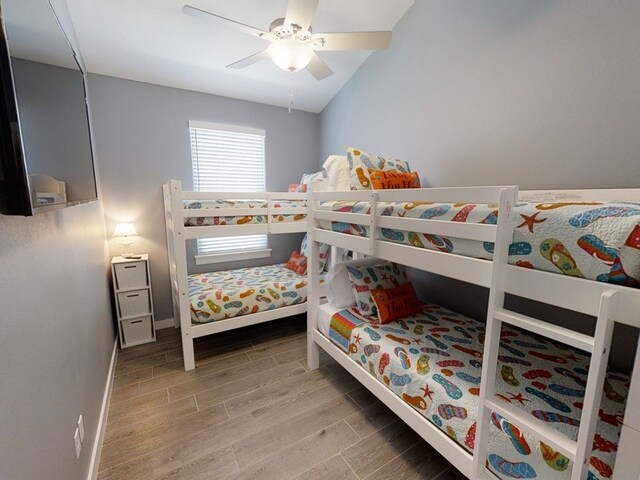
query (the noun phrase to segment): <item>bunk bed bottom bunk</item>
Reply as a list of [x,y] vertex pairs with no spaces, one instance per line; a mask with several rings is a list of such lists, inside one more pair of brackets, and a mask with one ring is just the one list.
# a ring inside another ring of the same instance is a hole
[[[484,335],[484,324],[433,304],[426,304],[421,314],[382,325],[369,324],[355,309],[338,310],[328,304],[322,304],[318,312],[318,329],[332,344],[443,432],[467,452],[473,452],[478,405]],[[577,438],[581,410],[589,365],[589,356],[579,351],[505,326],[502,332],[496,389],[500,398],[546,422],[573,439]],[[492,417],[487,467],[501,479],[522,478],[544,478],[565,479],[571,476],[571,461],[495,413]],[[603,480],[611,478],[630,380],[626,375],[609,372],[606,379],[594,449],[590,460],[588,480]]]
[[190,275],[188,279],[191,319],[196,324],[206,323],[273,310],[284,307],[301,304],[307,302],[307,278],[285,267],[285,264],[271,265]]

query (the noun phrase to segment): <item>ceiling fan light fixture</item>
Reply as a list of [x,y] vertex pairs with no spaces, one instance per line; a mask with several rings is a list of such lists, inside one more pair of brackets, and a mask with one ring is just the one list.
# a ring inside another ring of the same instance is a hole
[[276,65],[285,71],[296,72],[305,68],[311,60],[314,54],[314,50],[312,46],[304,41],[293,38],[288,38],[275,41],[271,44],[268,50],[269,55]]

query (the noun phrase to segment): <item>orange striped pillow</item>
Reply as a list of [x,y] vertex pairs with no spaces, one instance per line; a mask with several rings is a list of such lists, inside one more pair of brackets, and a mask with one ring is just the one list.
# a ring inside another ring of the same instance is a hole
[[383,170],[371,170],[370,175],[373,189],[395,189],[420,188],[420,180],[418,174],[415,172],[402,173],[402,172]]
[[379,289],[371,290],[370,293],[377,308],[378,317],[381,324],[385,324],[404,317],[414,315],[422,311],[422,307],[415,294],[412,282],[408,282],[398,287],[387,289]]

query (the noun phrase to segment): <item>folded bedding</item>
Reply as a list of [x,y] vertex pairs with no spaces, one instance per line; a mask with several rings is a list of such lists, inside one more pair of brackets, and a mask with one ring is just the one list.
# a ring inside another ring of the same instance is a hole
[[[465,449],[472,452],[474,447],[484,336],[484,324],[429,303],[420,314],[383,325],[370,324],[355,308],[340,311],[332,316],[328,338],[372,375]],[[589,356],[546,339],[542,339],[509,327],[503,327],[497,370],[496,392],[502,400],[525,411],[575,440],[577,436],[589,365]],[[490,428],[488,466],[500,479],[539,478],[570,479],[571,461],[494,412]],[[589,465],[589,480],[603,480],[611,477],[630,380],[628,376],[608,371],[603,394],[600,416]]]
[[[213,210],[211,216],[189,217],[184,219],[185,226],[239,225],[256,224],[262,224],[267,223],[267,215],[214,216],[216,209],[243,208],[267,208],[267,200],[234,201],[228,200],[199,200],[197,201],[184,201],[183,205],[185,209],[209,209]],[[283,215],[271,215],[271,222],[285,223],[300,221],[306,219],[306,214],[285,214]],[[272,208],[291,208],[306,207],[306,202],[302,200],[298,201],[280,201],[274,204]]]
[[305,275],[300,275],[281,264],[198,274],[189,276],[188,282],[192,321],[198,323],[206,323],[244,315],[251,314],[306,302],[307,298],[307,281]]
[[[509,249],[509,263],[522,267],[558,273],[571,276],[635,287],[640,286],[640,203],[630,202],[581,202],[523,203],[514,206],[514,216],[517,221],[513,241]],[[387,216],[487,224],[497,224],[497,205],[451,204],[416,202],[381,202],[377,204],[378,214]],[[434,235],[381,228],[377,230],[378,239],[476,258],[489,259],[493,257],[494,243],[442,237]],[[370,202],[329,201],[320,203],[319,210],[353,213],[370,213]],[[367,226],[328,221],[320,221],[321,228],[364,237],[369,236],[369,230]]]

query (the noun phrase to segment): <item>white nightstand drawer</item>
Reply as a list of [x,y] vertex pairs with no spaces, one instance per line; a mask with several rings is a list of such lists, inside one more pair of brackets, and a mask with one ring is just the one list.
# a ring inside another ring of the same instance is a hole
[[151,314],[151,309],[150,298],[148,289],[141,290],[135,290],[127,292],[117,293],[118,303],[121,318],[136,317]]
[[148,283],[146,265],[146,261],[141,261],[137,262],[131,262],[116,264],[115,266],[117,289],[120,290],[146,287]]
[[121,320],[122,326],[122,331],[124,342],[124,346],[130,346],[135,344],[144,343],[153,340],[152,317],[150,316],[143,317],[125,320]]

